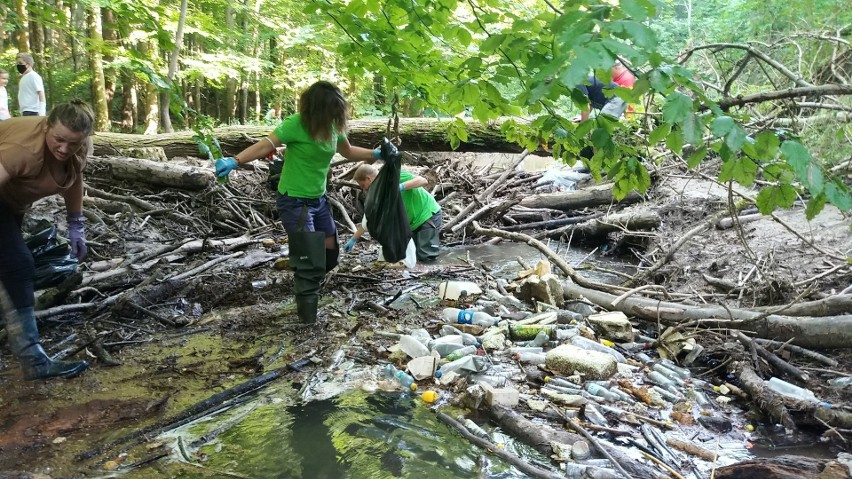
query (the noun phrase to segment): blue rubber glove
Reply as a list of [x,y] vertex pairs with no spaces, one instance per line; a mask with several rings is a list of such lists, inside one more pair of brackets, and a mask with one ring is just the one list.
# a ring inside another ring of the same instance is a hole
[[85,218],[82,213],[69,213],[67,217],[69,240],[71,248],[71,255],[81,261],[87,255],[87,248],[85,236]]
[[232,171],[238,167],[238,163],[235,159],[231,157],[217,159],[215,163],[215,167],[216,175],[220,177],[227,177],[230,173]]
[[373,160],[377,160],[380,159],[381,155],[381,149],[380,147],[373,149]]
[[352,251],[357,241],[357,239],[353,237],[352,237],[345,243],[344,248],[343,247],[345,253],[348,253]]
[[399,186],[399,191],[401,192],[405,191],[405,188],[404,183],[400,183]]

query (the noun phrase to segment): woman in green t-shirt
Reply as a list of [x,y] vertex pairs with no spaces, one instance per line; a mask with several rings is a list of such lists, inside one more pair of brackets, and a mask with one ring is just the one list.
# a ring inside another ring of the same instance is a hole
[[268,136],[233,157],[218,159],[215,164],[217,176],[226,176],[243,163],[266,157],[281,145],[286,145],[285,158],[276,196],[279,215],[287,233],[290,247],[290,265],[294,272],[294,290],[299,318],[303,322],[315,322],[321,281],[326,273],[337,265],[339,251],[336,228],[326,194],[326,180],[335,151],[350,160],[373,162],[381,156],[380,147],[373,150],[351,145],[346,135],[348,128],[348,104],[339,88],[327,81],[317,81],[300,95],[299,112],[288,117]]

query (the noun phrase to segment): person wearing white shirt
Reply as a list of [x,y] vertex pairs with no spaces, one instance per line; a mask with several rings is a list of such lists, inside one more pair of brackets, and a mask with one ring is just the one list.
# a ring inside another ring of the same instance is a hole
[[3,69],[0,69],[0,121],[8,119],[11,117],[8,105],[8,96],[6,88],[9,79],[9,75],[7,71]]
[[21,53],[16,58],[18,71],[22,76],[19,84],[18,93],[18,100],[20,109],[22,116],[46,116],[46,102],[43,82],[41,76],[33,70],[34,60],[31,54]]

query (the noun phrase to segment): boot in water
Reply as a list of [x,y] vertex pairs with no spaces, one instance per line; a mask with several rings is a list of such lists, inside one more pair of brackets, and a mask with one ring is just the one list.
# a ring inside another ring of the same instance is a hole
[[10,349],[17,356],[26,379],[45,379],[55,377],[71,378],[80,374],[88,368],[88,363],[84,361],[54,361],[46,354],[39,340],[39,335],[34,315],[34,309],[30,307],[21,309],[6,316],[6,327]]

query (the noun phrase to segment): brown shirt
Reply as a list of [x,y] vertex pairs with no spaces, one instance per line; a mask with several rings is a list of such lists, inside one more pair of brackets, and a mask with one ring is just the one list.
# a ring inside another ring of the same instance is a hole
[[48,127],[47,117],[33,117],[29,116],[9,119],[0,123],[0,166],[9,174],[9,180],[0,187],[0,202],[18,214],[24,213],[36,200],[55,194],[63,194],[78,181],[82,181],[82,172],[86,163],[86,158],[92,153],[92,143],[90,138],[86,139],[79,152],[65,162],[57,160],[48,151],[45,140]]

